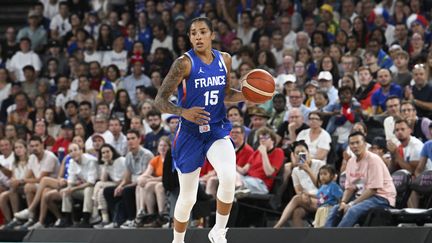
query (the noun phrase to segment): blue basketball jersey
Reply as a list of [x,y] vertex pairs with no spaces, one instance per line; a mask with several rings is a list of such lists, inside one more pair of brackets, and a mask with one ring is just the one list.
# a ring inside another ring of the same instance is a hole
[[[212,48],[212,53],[214,57],[212,63],[208,64],[204,63],[195,53],[193,49],[192,49],[184,54],[191,60],[191,69],[189,77],[180,84],[178,88],[178,105],[186,109],[197,106],[198,107],[205,107],[205,110],[210,113],[210,123],[218,123],[226,117],[226,112],[224,104],[226,81],[227,83],[227,70],[222,56],[220,52]],[[181,123],[192,126],[199,126],[182,118]]]

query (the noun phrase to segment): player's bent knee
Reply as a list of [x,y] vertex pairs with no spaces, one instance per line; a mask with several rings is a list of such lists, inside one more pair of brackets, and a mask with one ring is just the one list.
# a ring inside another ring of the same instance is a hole
[[196,198],[192,199],[183,199],[179,197],[179,199],[176,204],[175,209],[174,216],[177,221],[182,222],[187,222],[189,219],[190,213],[196,201]]

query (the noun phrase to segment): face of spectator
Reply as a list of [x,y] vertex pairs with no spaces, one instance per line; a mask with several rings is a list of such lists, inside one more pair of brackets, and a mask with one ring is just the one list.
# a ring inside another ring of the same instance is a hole
[[230,133],[230,136],[236,146],[237,147],[241,146],[244,142],[244,133],[243,133],[241,128],[233,128]]
[[389,70],[382,69],[378,71],[377,76],[378,82],[380,83],[382,87],[388,87],[386,86],[390,85],[391,81],[392,78]]
[[411,121],[415,121],[416,117],[416,111],[414,107],[410,104],[403,104],[402,106],[401,104],[401,109],[400,113],[402,117],[402,118],[406,119],[410,122]]
[[236,39],[232,41],[231,44],[230,49],[231,53],[237,53],[242,46],[242,44],[240,40]]
[[324,71],[331,71],[331,70],[333,67],[332,59],[329,57],[324,57],[322,60],[322,67]]
[[313,50],[313,54],[312,52],[313,58],[314,60],[319,61],[321,60],[324,54],[323,50],[319,47],[315,47]]
[[114,90],[110,89],[105,89],[107,90],[104,90],[102,94],[103,96],[103,101],[107,103],[110,103],[114,101],[115,97],[115,95]]
[[162,80],[160,72],[155,71],[155,73],[154,71],[151,75],[151,79],[152,83],[155,87],[160,87]]
[[0,69],[0,82],[4,82],[3,83],[7,82],[7,77],[8,77],[6,69]]
[[16,142],[14,148],[14,152],[19,158],[23,157],[27,154],[27,150],[25,146],[21,143],[20,142]]
[[421,87],[425,86],[427,82],[427,77],[426,70],[423,68],[414,68],[413,73],[413,78],[415,82],[415,85]]
[[117,73],[114,68],[110,67],[107,70],[107,76],[110,81],[116,81],[118,77],[117,74]]
[[272,149],[274,146],[274,142],[271,137],[270,134],[261,134],[258,136],[260,145],[264,145],[267,149],[268,150]]
[[309,85],[305,87],[305,93],[307,96],[308,97],[314,97],[316,93],[317,89],[314,85]]
[[236,109],[230,109],[228,112],[227,116],[231,123],[236,123],[234,122],[241,123],[242,123],[243,120],[241,116],[240,115],[239,111]]
[[335,60],[340,60],[341,56],[341,52],[340,51],[337,47],[333,46],[330,49],[329,55],[331,55],[329,56]]
[[341,85],[342,86],[347,86],[351,88],[353,91],[354,89],[355,83],[353,82],[356,82],[347,76],[345,76],[342,78]]
[[64,19],[68,14],[69,10],[67,5],[60,5],[59,8],[59,13]]
[[77,135],[80,136],[85,137],[85,128],[81,125],[83,124],[77,123],[74,128],[74,132],[76,136]]
[[83,137],[77,135],[72,139],[72,143],[78,144],[79,148],[84,148],[84,142]]
[[45,121],[49,124],[54,122],[54,110],[52,109],[46,109],[45,112]]
[[171,118],[168,124],[169,128],[171,133],[174,133],[176,131],[179,121],[179,119],[177,118]]
[[14,28],[13,27],[9,27],[8,29],[7,27],[6,34],[6,39],[9,41],[13,41],[15,43],[16,36],[16,32]]
[[347,73],[352,73],[353,65],[353,61],[351,57],[342,57],[342,66],[343,70]]
[[119,52],[123,51],[124,45],[124,38],[116,38],[113,44],[113,47],[114,51]]
[[95,133],[103,133],[107,130],[108,126],[108,124],[106,120],[102,118],[103,119],[95,119],[95,121],[93,125],[94,125],[94,129]]
[[92,139],[93,141],[93,148],[97,151],[99,151],[102,146],[105,142],[103,138],[101,136],[97,136]]
[[375,54],[376,55],[377,55],[380,49],[379,43],[376,41],[373,41],[369,42],[369,43],[367,47],[368,47],[368,51],[369,50]]
[[267,122],[267,118],[259,116],[255,116],[255,115],[251,117],[251,123],[253,128],[256,129],[260,128],[265,126]]
[[394,130],[396,137],[399,141],[403,142],[410,138],[412,130],[411,129],[405,122],[401,122],[395,124]]
[[4,139],[0,140],[0,152],[4,155],[10,155],[10,154],[12,151],[12,146],[10,142],[11,141],[5,140],[7,139]]
[[288,34],[291,30],[291,20],[290,18],[285,16],[286,17],[281,17],[280,22],[280,26],[281,30],[284,35]]
[[73,137],[74,134],[72,129],[68,128],[64,128],[61,130],[63,138],[66,140],[70,141]]
[[31,140],[33,141],[30,141],[30,145],[31,153],[37,156],[37,157],[41,157],[42,156],[44,152],[44,148],[43,143],[40,142],[35,140]]
[[102,114],[109,115],[110,113],[109,107],[106,105],[99,105],[98,107],[97,114]]
[[[10,124],[11,125],[7,125],[5,129],[5,137],[9,139],[13,139],[16,138],[17,134],[17,132],[14,126]],[[0,146],[1,148],[1,144]]]
[[88,79],[86,78],[88,77],[81,76],[79,79],[79,90],[86,91],[88,91],[90,88],[90,83]]
[[128,94],[125,92],[121,92],[119,95],[119,103],[122,105],[127,105],[128,99]]
[[290,113],[289,111],[289,116],[288,120],[289,124],[294,123],[292,124],[296,124],[296,127],[300,127],[303,123],[304,122],[304,118],[303,115],[299,109],[291,109]]
[[296,40],[297,46],[302,48],[307,48],[308,46],[308,42],[309,40],[307,35],[303,34],[297,34]]
[[69,145],[69,152],[70,156],[74,159],[74,161],[79,163],[78,161],[82,160],[81,159],[82,151],[78,145],[73,143]]
[[72,104],[68,104],[68,106],[66,108],[66,112],[68,116],[68,117],[72,117],[76,115],[77,115],[78,110],[76,106]]
[[35,134],[39,136],[44,136],[46,132],[46,126],[44,121],[37,121],[35,125]]
[[366,143],[364,139],[361,135],[356,135],[358,136],[353,136],[349,138],[349,146],[352,151],[357,157],[361,157],[361,156],[366,150]]
[[310,35],[315,31],[315,23],[313,19],[311,18],[307,18],[304,23],[303,25],[304,29],[304,31]]
[[386,104],[386,108],[390,116],[395,116],[400,114],[400,100],[395,98],[396,99],[391,99],[387,100]]
[[303,98],[301,92],[297,91],[298,90],[294,90],[289,93],[289,101],[292,107],[300,107],[303,101]]
[[419,34],[421,36],[423,35],[425,31],[423,26],[417,22],[413,22],[411,25],[411,30],[412,28],[413,33]]
[[365,70],[363,70],[359,72],[359,81],[362,86],[366,87],[372,80],[372,76],[369,71]]
[[242,13],[241,17],[241,21],[243,26],[250,26],[251,20],[249,17],[250,16],[246,13]]
[[91,110],[91,108],[87,105],[81,105],[79,108],[79,115],[82,119],[86,120],[90,118],[92,113]]
[[405,57],[401,55],[397,55],[394,61],[395,66],[399,68],[406,67],[407,67],[408,63],[408,59]]
[[140,138],[135,135],[137,134],[132,133],[128,133],[127,136],[127,141],[129,150],[133,150],[131,151],[137,150],[140,145]]
[[347,48],[351,51],[355,51],[357,48],[357,42],[355,38],[349,38],[347,41]]
[[34,81],[35,73],[33,70],[27,69],[22,73],[24,73],[25,81],[30,82]]
[[408,34],[407,28],[406,28],[405,24],[397,24],[395,27],[395,31],[394,36],[395,36],[397,40],[405,40],[403,39],[407,38]]
[[15,97],[15,102],[17,111],[18,110],[23,110],[27,108],[27,100],[25,96],[23,95],[19,95]]
[[354,3],[353,5],[352,1],[343,1],[342,5],[342,9],[341,13],[344,13],[342,14],[348,17],[351,17],[352,13],[353,15],[354,9]]
[[352,132],[360,132],[366,136],[367,135],[364,127],[359,123],[355,123],[352,129]]
[[105,162],[111,162],[113,157],[113,153],[109,147],[106,146],[101,148],[101,153],[102,157],[101,159]]
[[149,116],[148,119],[147,118],[150,127],[153,131],[157,131],[160,128],[161,124],[161,118],[158,116]]
[[90,66],[90,75],[93,77],[98,77],[100,75],[101,71],[101,70],[100,66],[96,63],[91,63]]
[[351,91],[345,89],[341,92],[339,92],[339,98],[341,103],[344,104],[348,104],[350,103],[352,99],[352,95]]
[[328,102],[322,94],[318,93],[316,93],[316,95],[314,97],[316,106],[320,108],[326,106]]
[[267,36],[263,36],[259,38],[259,44],[258,42],[259,50],[270,50],[271,48],[271,41],[269,37]]
[[164,140],[161,139],[159,142],[158,147],[157,149],[159,154],[162,155],[166,155],[167,152],[169,148],[169,144]]
[[304,76],[306,72],[305,73],[305,68],[304,64],[300,61],[299,60],[296,64],[295,62],[294,70],[296,78],[297,77],[302,77]]
[[240,76],[242,77],[246,74],[251,70],[252,70],[252,68],[249,64],[245,63],[243,64],[239,67]]
[[273,99],[273,107],[277,112],[281,112],[281,111],[285,110],[286,104],[286,100],[282,97]]
[[119,120],[110,120],[109,123],[109,129],[113,135],[119,135],[121,133],[122,129],[121,125]]
[[134,75],[138,76],[142,74],[142,66],[141,62],[138,62],[138,61],[134,63],[133,66],[133,71]]
[[310,128],[317,129],[315,128],[320,128],[322,124],[322,120],[321,119],[318,115],[314,114],[313,114],[309,116],[309,124]]
[[141,131],[142,127],[142,123],[141,123],[140,119],[136,118],[133,118],[131,121],[130,127],[131,129],[135,129]]

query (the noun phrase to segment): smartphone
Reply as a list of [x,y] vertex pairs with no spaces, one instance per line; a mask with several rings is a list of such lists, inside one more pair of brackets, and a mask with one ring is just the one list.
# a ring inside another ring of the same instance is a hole
[[305,164],[306,158],[306,153],[299,153],[299,163],[303,164],[304,162]]

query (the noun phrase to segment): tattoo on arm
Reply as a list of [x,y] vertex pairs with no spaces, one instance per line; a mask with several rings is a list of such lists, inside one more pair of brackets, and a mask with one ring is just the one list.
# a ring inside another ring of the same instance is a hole
[[183,58],[178,58],[180,59],[176,59],[171,67],[169,72],[165,78],[159,90],[155,100],[156,105],[162,112],[174,114],[181,116],[182,108],[169,101],[169,97],[171,96],[175,89],[178,85],[180,80],[184,77],[186,67],[185,62],[187,61]]

